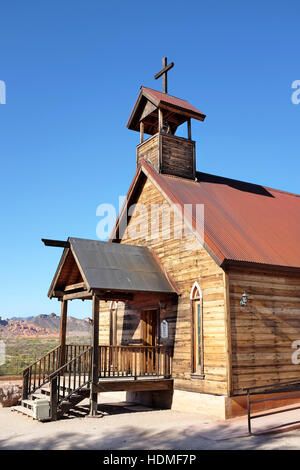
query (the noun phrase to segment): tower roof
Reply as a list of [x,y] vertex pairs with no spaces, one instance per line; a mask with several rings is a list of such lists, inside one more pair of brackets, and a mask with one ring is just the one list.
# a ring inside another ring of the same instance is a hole
[[139,131],[140,129],[139,123],[142,121],[144,124],[144,131],[148,134],[153,135],[158,132],[158,108],[165,110],[165,118],[173,128],[174,133],[177,127],[189,119],[193,118],[204,122],[206,115],[201,112],[187,101],[162,92],[145,87],[142,86],[138,97],[126,126],[132,130]]

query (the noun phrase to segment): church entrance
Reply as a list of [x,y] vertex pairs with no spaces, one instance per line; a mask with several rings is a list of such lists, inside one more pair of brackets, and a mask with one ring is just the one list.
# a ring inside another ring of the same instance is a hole
[[147,356],[148,367],[148,371],[152,374],[155,370],[156,364],[156,359],[155,348],[158,343],[158,310],[144,310],[141,315],[142,325],[142,345],[148,347],[148,349],[144,351]]
[[157,339],[158,311],[156,310],[144,310],[141,317],[142,321],[142,344],[145,346],[156,346],[158,342]]

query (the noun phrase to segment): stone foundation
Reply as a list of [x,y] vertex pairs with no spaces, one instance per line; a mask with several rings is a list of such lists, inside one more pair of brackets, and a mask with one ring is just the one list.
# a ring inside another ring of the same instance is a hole
[[[239,416],[243,416],[247,414],[247,398],[245,395],[241,396],[229,397],[221,395],[216,395],[193,392],[178,390],[173,391],[135,392],[127,392],[125,400],[146,406],[161,409],[169,409],[181,412],[196,413],[212,417],[218,420],[223,420]],[[272,394],[264,394],[252,396],[252,400],[257,400],[271,398],[274,400],[251,405],[251,412],[257,412],[271,410],[269,409],[295,404],[300,404],[300,397],[282,398],[287,393],[274,393]]]
[[177,411],[192,413],[198,413],[215,417],[217,419],[226,419],[226,401],[227,397],[177,390],[172,391],[134,392],[127,392],[125,400],[146,406],[161,409],[171,409]]
[[173,391],[146,391],[142,392],[126,392],[126,401],[136,403],[145,406],[153,408],[164,409],[170,409],[172,405]]

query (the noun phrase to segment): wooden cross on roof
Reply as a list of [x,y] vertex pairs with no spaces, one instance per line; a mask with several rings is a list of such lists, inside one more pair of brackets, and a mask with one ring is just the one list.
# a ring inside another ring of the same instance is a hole
[[164,57],[162,60],[162,70],[155,75],[154,78],[157,79],[163,76],[163,93],[166,93],[167,95],[167,72],[174,66],[174,62],[171,62],[171,63],[167,65],[167,57]]

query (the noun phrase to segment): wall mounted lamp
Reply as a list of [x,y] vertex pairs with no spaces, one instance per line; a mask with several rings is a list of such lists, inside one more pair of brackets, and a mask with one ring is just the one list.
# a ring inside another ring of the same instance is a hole
[[248,294],[244,291],[242,295],[242,297],[240,303],[241,306],[244,307],[247,305],[248,299]]

